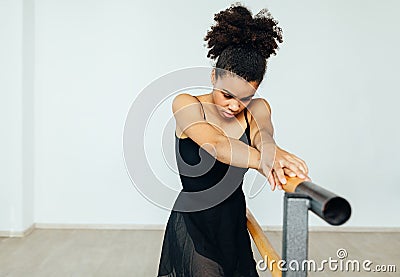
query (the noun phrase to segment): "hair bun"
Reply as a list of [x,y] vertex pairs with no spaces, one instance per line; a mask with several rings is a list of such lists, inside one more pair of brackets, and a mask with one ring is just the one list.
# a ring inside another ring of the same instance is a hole
[[204,39],[208,44],[209,51],[207,57],[214,59],[218,58],[221,54],[223,50],[229,47],[237,48],[252,49],[256,51],[266,59],[275,54],[277,49],[279,49],[278,44],[283,42],[281,28],[277,26],[278,22],[271,15],[267,9],[263,9],[254,17],[249,9],[239,3],[235,3],[225,10],[215,14],[214,19],[216,23],[207,33]]

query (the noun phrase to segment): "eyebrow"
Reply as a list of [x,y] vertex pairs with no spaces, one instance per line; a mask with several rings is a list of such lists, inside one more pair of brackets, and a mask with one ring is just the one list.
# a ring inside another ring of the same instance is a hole
[[[237,98],[236,96],[231,93],[231,92],[223,88],[221,90],[227,93],[232,96],[232,97]],[[254,96],[256,94],[252,94],[252,95],[247,96],[240,99],[241,100],[248,98],[250,98]]]

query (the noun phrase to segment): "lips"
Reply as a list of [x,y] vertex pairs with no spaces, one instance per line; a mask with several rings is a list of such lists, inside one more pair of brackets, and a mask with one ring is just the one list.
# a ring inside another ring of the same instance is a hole
[[223,111],[223,113],[225,116],[226,117],[231,118],[235,117],[235,115],[227,112]]

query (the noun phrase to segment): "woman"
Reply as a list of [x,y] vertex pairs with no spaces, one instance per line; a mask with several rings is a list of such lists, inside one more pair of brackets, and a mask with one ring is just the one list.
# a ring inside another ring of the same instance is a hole
[[[211,93],[195,97],[189,94],[180,94],[174,99],[173,110],[176,122],[176,154],[179,172],[183,188],[182,193],[194,193],[210,191],[216,187],[223,188],[217,191],[220,197],[201,197],[192,203],[177,200],[168,221],[164,237],[158,275],[170,277],[175,276],[241,276],[245,277],[258,276],[246,224],[246,205],[242,187],[243,177],[248,168],[256,169],[269,180],[273,191],[276,187],[281,188],[286,182],[285,175],[296,176],[307,180],[308,170],[306,164],[300,159],[276,146],[272,138],[273,132],[268,102],[262,98],[252,99],[265,74],[266,68],[266,61],[278,48],[277,42],[282,42],[281,30],[268,12],[264,9],[254,17],[246,7],[237,4],[215,15],[216,23],[207,34],[205,38],[210,49],[207,56],[218,61],[211,74],[213,89]],[[201,203],[202,208],[189,205],[194,203]],[[183,211],[182,207],[186,207],[188,211]],[[202,163],[207,165],[198,167]]]

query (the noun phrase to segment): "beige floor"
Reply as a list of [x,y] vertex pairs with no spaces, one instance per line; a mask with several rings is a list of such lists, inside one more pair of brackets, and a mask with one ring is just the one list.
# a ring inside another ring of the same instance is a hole
[[[29,235],[23,238],[0,238],[0,276],[131,276],[146,277],[156,276],[157,269],[163,235],[162,231],[103,230],[72,230],[36,229]],[[372,267],[376,265],[396,265],[397,273],[367,273],[331,272],[326,265],[324,272],[310,272],[308,276],[400,276],[400,233],[351,233],[313,232],[310,235],[309,259],[314,259],[318,264],[325,259],[337,259],[336,253],[339,248],[344,248],[348,253],[347,260],[357,260],[361,261],[367,259],[373,262]],[[281,232],[268,232],[267,235],[280,254],[281,248]],[[262,259],[253,245],[256,261]],[[268,272],[259,271],[260,276],[270,276]]]

